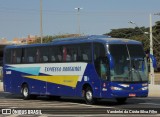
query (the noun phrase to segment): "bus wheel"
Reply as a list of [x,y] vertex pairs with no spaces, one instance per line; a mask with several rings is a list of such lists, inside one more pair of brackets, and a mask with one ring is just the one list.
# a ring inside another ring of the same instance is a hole
[[22,91],[23,99],[26,100],[30,98],[29,89],[27,84],[24,84],[22,87]]
[[124,104],[126,102],[127,98],[116,98],[117,102],[120,104]]
[[89,105],[95,104],[96,100],[97,99],[93,98],[93,92],[91,88],[89,87],[87,87],[84,93],[84,97],[87,104],[91,104]]

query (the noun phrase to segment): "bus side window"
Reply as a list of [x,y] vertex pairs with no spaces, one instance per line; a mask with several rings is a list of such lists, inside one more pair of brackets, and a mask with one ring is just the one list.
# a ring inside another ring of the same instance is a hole
[[13,50],[12,59],[12,63],[15,64],[16,62],[16,52],[17,51]]
[[11,57],[12,60],[12,64],[20,64],[21,63],[22,49],[15,49],[13,50],[12,51],[12,59]]
[[26,52],[25,50],[26,54],[25,53],[26,63],[32,63],[36,62],[36,52],[37,52],[36,48],[26,48]]
[[91,44],[92,43],[84,43],[86,44],[81,44],[79,50],[80,48],[80,54],[81,60],[79,61],[90,62],[91,62],[92,58]]
[[43,56],[43,62],[48,62],[48,57],[47,56]]
[[85,53],[83,53],[82,56],[83,61],[88,61],[88,55]]
[[56,60],[55,56],[53,54],[51,57],[51,62],[55,62]]
[[35,58],[36,56],[36,61],[37,63],[41,61],[40,54],[40,50],[38,49],[37,49],[36,54]]
[[75,52],[73,55],[73,61],[77,61],[77,54]]
[[48,57],[50,62],[61,62],[62,60],[62,56],[61,52],[62,54],[61,47],[59,46],[50,46],[48,50],[50,50],[48,52],[48,56],[50,57]]
[[59,53],[57,56],[59,62],[63,61],[62,60],[62,57]]
[[26,62],[25,55],[25,48],[22,48],[22,53],[21,58],[21,62],[24,63]]
[[42,47],[38,47],[39,51],[39,62],[46,63],[50,61],[52,60],[49,60],[50,55],[49,57],[49,50],[50,52],[49,47],[44,46]]
[[21,58],[19,57],[16,58],[16,63],[20,63],[21,62]]
[[68,54],[67,53],[66,60],[67,62],[71,61],[71,56]]
[[31,56],[28,57],[28,62],[31,63],[35,62],[34,61],[34,58]]
[[5,63],[7,64],[11,64],[12,60],[11,50],[9,49],[8,48],[5,52]]

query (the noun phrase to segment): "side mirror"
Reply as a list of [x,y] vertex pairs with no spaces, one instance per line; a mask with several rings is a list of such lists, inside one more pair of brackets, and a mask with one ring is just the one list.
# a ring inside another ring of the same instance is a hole
[[150,59],[152,60],[152,64],[155,69],[157,66],[157,62],[155,57],[151,54],[149,54]]

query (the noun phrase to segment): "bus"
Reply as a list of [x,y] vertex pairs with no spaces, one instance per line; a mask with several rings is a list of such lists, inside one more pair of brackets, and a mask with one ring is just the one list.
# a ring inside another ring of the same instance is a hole
[[56,39],[49,43],[41,44],[19,45],[15,45],[7,46],[4,50],[3,78],[4,84],[4,91],[9,92],[15,94],[22,94],[24,99],[34,98],[40,95],[43,95],[55,98],[58,98],[62,96],[73,97],[79,97],[83,98],[87,104],[94,104],[97,100],[106,98],[115,99],[120,103],[125,103],[127,98],[136,97],[148,97],[148,71],[146,55],[145,54],[142,43],[134,40],[114,38],[107,36],[93,35],[91,36],[74,37],[72,38]]

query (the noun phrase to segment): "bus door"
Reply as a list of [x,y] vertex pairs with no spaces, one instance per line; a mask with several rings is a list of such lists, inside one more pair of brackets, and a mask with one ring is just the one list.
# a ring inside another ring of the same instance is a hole
[[101,97],[106,97],[107,96],[107,92],[109,85],[108,87],[109,83],[108,84],[109,76],[109,63],[107,58],[105,56],[103,59],[102,57],[99,61],[99,75],[101,80],[100,81],[100,86],[101,92],[100,90],[101,94]]
[[96,60],[95,65],[96,70],[100,80],[100,88],[99,86],[100,91],[98,92],[100,92],[100,96],[103,97],[105,94],[106,96],[107,88],[108,84],[109,86],[108,82],[109,78],[109,63],[106,57],[100,57],[100,58]]
[[94,63],[96,71],[100,80],[99,89],[100,89],[99,93],[100,91],[100,97],[104,97],[105,94],[106,96],[107,89],[109,78],[109,60],[106,56],[105,48],[103,44],[99,43],[94,43]]

